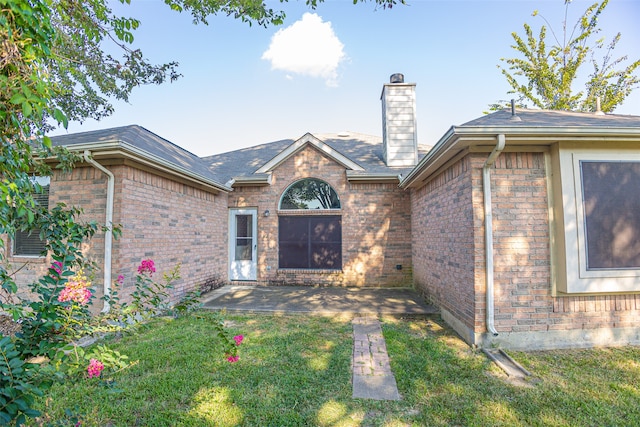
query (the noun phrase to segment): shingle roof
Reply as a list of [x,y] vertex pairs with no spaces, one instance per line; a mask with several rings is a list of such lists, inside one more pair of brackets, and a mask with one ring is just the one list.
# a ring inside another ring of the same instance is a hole
[[479,118],[449,129],[415,168],[408,173],[400,183],[401,188],[409,188],[413,186],[419,186],[455,155],[472,146],[495,147],[497,135],[501,134],[506,137],[507,145],[533,145],[548,146],[560,140],[587,141],[590,137],[602,142],[604,136],[610,141],[617,139],[640,141],[640,116],[586,113],[559,111],[517,109],[514,116],[508,108]]
[[52,137],[52,144],[58,146],[65,146],[69,148],[88,145],[95,145],[111,143],[126,144],[140,151],[146,155],[157,157],[180,169],[186,170],[210,180],[220,183],[204,161],[199,157],[169,141],[138,125],[126,126],[71,134]]
[[[382,156],[382,137],[354,133],[342,134],[317,134],[313,135],[324,143],[359,165],[364,169],[363,174],[381,174],[385,173],[394,175],[407,173],[412,168],[392,168],[385,165]],[[235,177],[248,177],[297,140],[286,139],[243,149],[206,157],[202,159],[208,163],[211,170],[220,182],[226,182]],[[423,157],[430,148],[426,146],[419,146],[419,158]]]
[[529,127],[544,127],[548,128],[577,127],[589,126],[594,127],[609,127],[613,128],[628,127],[636,127],[640,126],[640,116],[620,115],[613,114],[597,115],[593,113],[582,113],[566,111],[535,110],[529,109],[516,109],[516,116],[521,120],[514,120],[510,110],[505,109],[478,118],[458,126],[459,128],[472,127],[496,127],[500,126]]
[[248,176],[252,174],[268,161],[294,142],[294,140],[288,139],[273,142],[206,157],[202,159],[209,167],[212,174],[221,182],[227,182],[235,177],[242,176]]

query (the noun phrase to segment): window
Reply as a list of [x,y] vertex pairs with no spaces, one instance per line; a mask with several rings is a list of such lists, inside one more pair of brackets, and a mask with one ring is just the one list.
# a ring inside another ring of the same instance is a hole
[[236,235],[235,258],[236,261],[252,260],[253,258],[252,254],[253,240],[253,216],[251,215],[235,214],[236,224]]
[[[45,248],[45,242],[40,239],[40,229],[34,229],[29,231],[16,231],[13,241],[13,245],[12,252],[14,256],[29,256],[36,257],[41,256]],[[33,177],[34,187],[34,201],[39,205],[48,209],[49,199],[50,177]]]
[[582,184],[582,195],[585,239],[586,245],[586,270],[611,269],[640,269],[640,162],[620,161],[591,161],[581,160],[580,165]]
[[341,240],[341,216],[279,216],[279,268],[286,269],[323,269],[338,270],[342,268]]
[[551,247],[558,259],[554,266],[555,270],[556,290],[565,293],[603,293],[640,291],[640,155],[637,151],[609,146],[605,149],[582,149],[569,146],[565,150],[561,144],[555,155],[556,180],[553,188],[556,226],[555,241]]
[[336,192],[329,184],[321,180],[312,178],[306,178],[296,182],[287,188],[282,197],[280,203],[280,209],[284,210],[291,209],[340,209],[340,202]]
[[342,232],[340,215],[332,215],[330,211],[319,215],[318,211],[328,211],[340,209],[340,202],[336,191],[326,182],[312,178],[305,178],[294,183],[284,192],[280,202],[280,210],[309,210],[309,216],[299,212],[295,215],[279,215],[279,268],[286,269],[340,270],[342,266]]

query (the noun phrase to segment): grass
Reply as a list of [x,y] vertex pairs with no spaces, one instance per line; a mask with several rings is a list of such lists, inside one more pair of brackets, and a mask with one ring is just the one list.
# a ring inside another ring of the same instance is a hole
[[156,319],[140,332],[108,344],[138,363],[105,379],[113,380],[107,385],[96,380],[55,386],[41,406],[52,421],[63,420],[65,407],[83,414],[83,426],[429,426],[632,426],[640,423],[640,348],[629,348],[511,354],[535,375],[535,379],[525,386],[513,384],[479,352],[475,352],[437,321],[384,319],[383,329],[392,366],[403,399],[399,402],[352,399],[350,364],[352,345],[352,326],[348,319],[298,316],[246,315],[226,315],[231,333],[245,335],[245,341],[240,348],[240,361],[230,365],[224,358],[210,328],[211,314],[201,312],[198,317],[175,319]]

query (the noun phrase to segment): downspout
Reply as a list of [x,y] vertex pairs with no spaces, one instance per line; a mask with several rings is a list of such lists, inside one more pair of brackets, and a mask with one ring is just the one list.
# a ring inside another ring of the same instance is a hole
[[[91,152],[88,150],[84,150],[84,160],[108,176],[107,187],[106,214],[105,224],[110,230],[105,232],[104,251],[104,269],[103,284],[105,298],[111,294],[112,266],[112,224],[113,216],[114,194],[115,190],[113,173],[91,158]],[[109,312],[110,308],[109,302],[105,300],[102,312],[105,313]]]
[[484,164],[482,171],[483,181],[484,214],[485,242],[485,255],[486,263],[485,267],[486,273],[486,330],[495,336],[499,335],[494,326],[494,269],[493,246],[492,214],[491,197],[490,168],[494,165],[495,161],[505,147],[505,135],[500,133],[497,137],[498,142]]

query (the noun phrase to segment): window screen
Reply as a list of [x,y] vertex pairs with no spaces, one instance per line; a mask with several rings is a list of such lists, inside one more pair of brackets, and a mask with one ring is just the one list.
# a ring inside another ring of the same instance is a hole
[[[40,229],[35,229],[28,231],[16,231],[13,241],[13,255],[20,256],[42,256],[45,249],[45,242],[40,239]],[[33,180],[40,185],[41,191],[34,194],[34,201],[39,205],[48,209],[49,199],[49,195],[50,181],[49,177],[37,177]]]
[[342,268],[341,239],[341,216],[279,216],[279,268],[288,269],[296,268],[305,269],[329,269],[338,270]]
[[587,269],[623,269],[640,268],[640,162],[614,161],[580,161],[581,168],[585,231],[587,251]]

